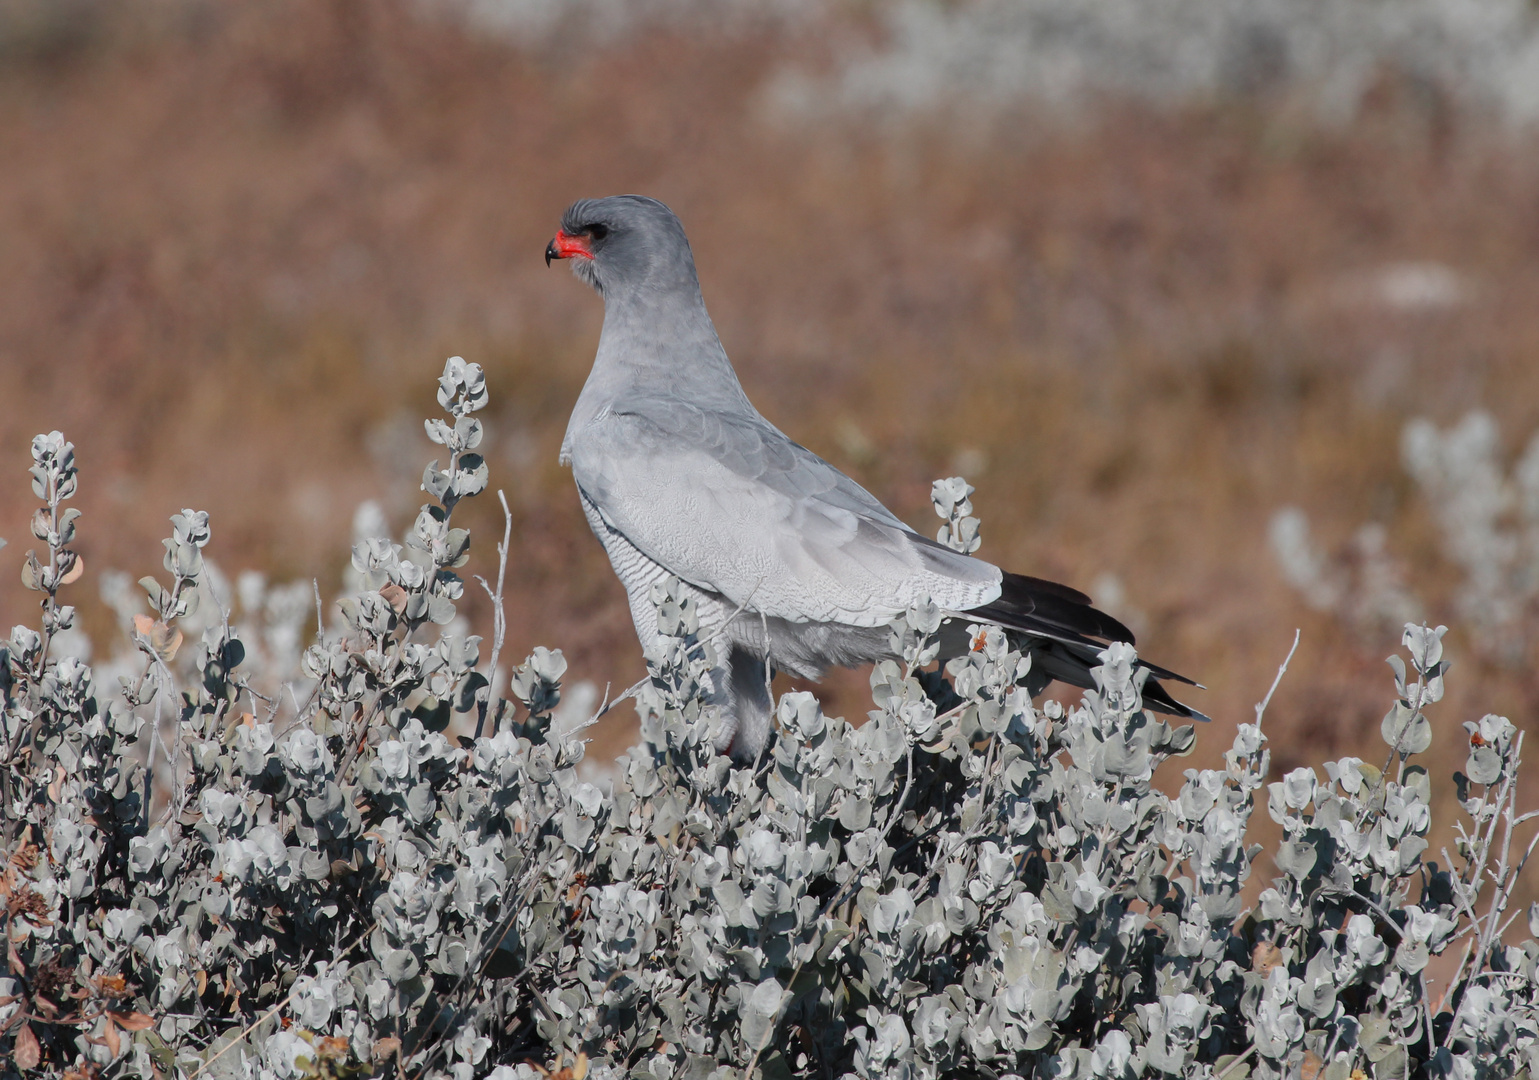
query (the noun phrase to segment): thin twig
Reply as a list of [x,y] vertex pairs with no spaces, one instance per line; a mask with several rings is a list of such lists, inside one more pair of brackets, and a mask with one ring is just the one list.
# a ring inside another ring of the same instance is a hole
[[[1520,764],[1524,733],[1519,732],[1514,745],[1505,778],[1490,806],[1494,809],[1481,835],[1480,823],[1477,818],[1478,853],[1472,846],[1472,858],[1466,866],[1474,871],[1473,880],[1465,885],[1471,892],[1471,899],[1464,901],[1476,935],[1466,944],[1466,951],[1450,983],[1450,992],[1461,983],[1480,977],[1481,970],[1505,927],[1501,920],[1518,879],[1509,862],[1512,836],[1518,816],[1515,809],[1517,795],[1515,777]],[[1497,867],[1491,877],[1493,892],[1486,916],[1482,919],[1473,912],[1473,901],[1478,897],[1498,823],[1505,824]],[[1447,1048],[1457,1031],[1458,1020],[1464,1001],[1461,997],[1441,1045]],[[1537,836],[1528,846],[1519,864],[1520,870],[1539,842]],[[1467,976],[1464,969],[1472,962],[1473,967]]]
[[587,721],[572,730],[576,731],[594,724],[618,704],[633,697],[650,682],[650,676],[640,680],[612,700],[602,705],[598,711]]
[[[1513,882],[1521,878],[1522,873],[1528,861],[1539,844],[1539,834],[1536,834],[1531,840],[1523,855],[1514,868],[1512,874]],[[1527,817],[1532,815],[1524,815]]]
[[493,645],[488,668],[488,686],[478,694],[478,716],[475,739],[482,736],[491,696],[496,679],[498,661],[504,641],[506,629],[506,619],[503,599],[506,569],[511,539],[512,517],[503,489],[498,489],[498,497],[504,512],[504,532],[502,541],[497,545],[498,559],[497,587],[493,591],[485,579],[477,575],[476,579],[491,598],[493,605]]
[[1441,995],[1437,1005],[1433,1011],[1437,1014],[1441,1014],[1449,994],[1460,984],[1460,974],[1469,958],[1470,952],[1474,944],[1473,940],[1466,942],[1465,951],[1456,967],[1454,976],[1450,980]]
[[1382,906],[1370,898],[1350,889],[1326,888],[1320,890],[1318,895],[1334,897],[1344,900],[1362,903],[1370,910],[1378,915],[1383,924],[1382,928],[1392,932],[1398,940],[1404,939],[1404,933],[1391,916]]
[[1272,683],[1263,700],[1255,706],[1256,726],[1260,726],[1265,712],[1271,701],[1299,645],[1301,636],[1301,630],[1296,628],[1294,641],[1285,659],[1280,666]]
[[1496,820],[1501,819],[1505,821],[1500,854],[1493,882],[1493,893],[1488,911],[1485,929],[1481,934],[1476,954],[1478,958],[1486,958],[1497,941],[1498,923],[1510,900],[1515,878],[1509,875],[1509,860],[1517,794],[1514,775],[1520,762],[1524,733],[1519,732],[1514,744],[1506,779],[1495,805],[1504,807],[1492,817],[1491,834],[1494,838]]
[[[1460,876],[1450,878],[1455,884],[1454,892],[1456,899],[1464,906],[1464,912],[1473,923],[1478,921],[1478,917],[1465,893],[1467,886],[1462,877],[1462,872]],[[1445,844],[1439,849],[1446,864],[1452,873],[1454,861]]]
[[1223,1080],[1236,1070],[1241,1064],[1245,1062],[1256,1052],[1257,1046],[1253,1043],[1249,1049],[1239,1057],[1234,1060],[1221,1072],[1215,1077],[1215,1080]]
[[1354,827],[1360,829],[1374,813],[1374,804],[1382,793],[1388,780],[1390,768],[1398,754],[1401,766],[1397,772],[1396,782],[1403,782],[1405,762],[1411,753],[1402,749],[1403,741],[1418,718],[1422,716],[1425,703],[1426,675],[1418,669],[1416,682],[1411,689],[1416,704],[1399,728],[1390,744],[1391,748],[1379,778],[1362,802],[1362,808],[1355,818]]
[[[156,763],[156,747],[164,745],[160,737],[160,729],[163,695],[161,686],[156,679],[154,701],[155,707],[148,750],[148,759],[145,782],[145,803],[143,809],[143,819],[146,832],[149,829],[152,811],[154,778]],[[153,656],[150,667],[154,667]]]

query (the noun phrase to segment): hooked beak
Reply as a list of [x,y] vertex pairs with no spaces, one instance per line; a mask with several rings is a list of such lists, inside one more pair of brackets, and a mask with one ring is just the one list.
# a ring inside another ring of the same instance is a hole
[[554,239],[549,242],[545,251],[545,260],[548,267],[553,260],[577,257],[589,259],[593,258],[589,237],[582,235],[571,235],[559,230]]

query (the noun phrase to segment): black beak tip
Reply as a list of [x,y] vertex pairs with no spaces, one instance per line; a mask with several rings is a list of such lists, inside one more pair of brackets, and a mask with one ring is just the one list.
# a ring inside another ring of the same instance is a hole
[[554,240],[547,244],[545,251],[545,262],[548,268],[552,261],[561,257],[557,251]]

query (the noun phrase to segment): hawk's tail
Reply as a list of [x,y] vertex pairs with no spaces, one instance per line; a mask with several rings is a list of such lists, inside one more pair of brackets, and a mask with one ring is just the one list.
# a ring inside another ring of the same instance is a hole
[[[966,618],[996,624],[1009,631],[1032,656],[1033,677],[1030,684],[1034,695],[1055,679],[1087,690],[1095,686],[1091,671],[1100,664],[1099,654],[1110,642],[1136,643],[1132,632],[1118,620],[1092,606],[1090,597],[1069,587],[1041,579],[1004,572],[1001,596],[991,603],[964,612]],[[1137,665],[1150,671],[1141,693],[1147,707],[1180,718],[1207,721],[1211,718],[1173,698],[1159,680],[1172,680],[1201,688],[1194,680],[1140,658]]]

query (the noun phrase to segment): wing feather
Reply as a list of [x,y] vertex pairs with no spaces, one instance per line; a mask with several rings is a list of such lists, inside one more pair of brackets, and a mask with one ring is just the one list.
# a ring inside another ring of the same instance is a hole
[[572,464],[579,487],[613,530],[679,577],[757,612],[794,621],[842,622],[876,627],[927,595],[944,608],[961,610],[989,602],[999,596],[1000,571],[989,563],[945,550],[942,556],[851,479],[759,418],[710,413],[681,403],[647,401],[608,409],[588,423],[573,442]]

